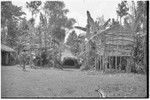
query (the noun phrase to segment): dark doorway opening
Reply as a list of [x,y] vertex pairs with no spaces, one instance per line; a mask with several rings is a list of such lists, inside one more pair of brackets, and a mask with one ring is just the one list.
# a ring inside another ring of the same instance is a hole
[[73,60],[71,59],[67,59],[64,61],[64,65],[70,66],[74,66],[75,65]]
[[8,66],[15,65],[16,63],[16,61],[15,56],[16,56],[14,52],[1,51],[1,65]]
[[77,59],[73,58],[64,58],[63,63],[64,68],[80,68],[79,64],[78,63]]

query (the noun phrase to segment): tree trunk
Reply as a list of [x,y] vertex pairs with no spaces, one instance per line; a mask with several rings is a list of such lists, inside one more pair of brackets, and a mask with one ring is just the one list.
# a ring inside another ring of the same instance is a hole
[[39,31],[40,36],[39,34],[40,46],[40,51],[39,49],[40,57],[40,66],[42,66],[42,60],[41,56],[42,50],[42,39],[41,28]]
[[31,61],[32,57],[32,35],[31,37],[32,32],[31,30],[30,35],[30,51],[29,49],[30,53],[30,59],[29,64],[31,68],[32,65]]
[[[29,64],[31,68],[32,66],[33,63],[32,62],[32,52],[33,40],[32,42],[33,37],[32,36],[34,32],[34,26],[31,22],[30,24],[30,30],[29,28],[30,36],[30,51],[29,49],[30,53],[30,59]],[[32,17],[33,19],[33,15],[32,13]]]

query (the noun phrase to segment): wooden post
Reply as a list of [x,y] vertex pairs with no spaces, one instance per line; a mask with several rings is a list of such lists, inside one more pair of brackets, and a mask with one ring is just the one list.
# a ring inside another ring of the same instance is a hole
[[104,72],[104,54],[102,57],[102,69]]
[[120,70],[122,67],[122,57],[121,55],[120,63],[121,67],[120,65]]
[[99,56],[98,54],[96,61],[96,66],[97,70],[100,70],[99,65]]
[[6,57],[5,61],[6,59],[5,64],[8,64],[8,58],[9,60],[8,53],[6,53]]
[[106,63],[105,54],[103,57],[103,68],[102,66],[104,73],[105,71],[105,67]]
[[119,58],[118,69],[119,71],[120,61],[120,56],[117,58]]
[[112,69],[111,62],[111,55],[109,58],[109,68]]
[[102,57],[104,56],[101,56],[101,70],[103,70],[103,58]]
[[100,56],[99,54],[98,61],[98,67],[100,71]]
[[115,56],[115,69],[117,69],[117,56]]
[[95,69],[97,70],[98,69],[97,66],[97,57],[95,57]]
[[129,72],[127,73],[131,72],[130,61],[131,61],[131,57],[129,57],[125,60],[127,60],[126,72]]
[[105,68],[107,71],[108,67],[107,69],[108,60],[108,56],[106,56],[105,61]]
[[108,56],[108,64],[110,70],[110,56]]
[[121,55],[120,58],[120,62],[119,71],[121,68]]
[[99,68],[101,71],[101,54],[99,57]]
[[113,61],[113,69],[115,69],[115,56],[112,57]]

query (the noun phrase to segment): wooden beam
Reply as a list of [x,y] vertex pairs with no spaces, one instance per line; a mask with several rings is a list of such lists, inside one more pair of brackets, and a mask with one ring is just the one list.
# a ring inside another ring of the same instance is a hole
[[109,36],[106,35],[106,40],[117,40],[115,39],[119,40],[117,39],[126,40],[133,41],[135,39],[132,37],[127,37],[119,36],[121,37],[117,36],[111,36],[107,35]]
[[123,37],[127,37],[132,38],[133,36],[134,35],[126,34],[120,34],[116,33],[118,34],[114,34],[106,33],[105,31],[105,36],[113,36],[111,37],[115,36],[119,37],[119,36]]
[[131,44],[135,43],[134,42],[133,40],[129,40],[121,39],[106,39],[106,41],[115,42],[127,42]]
[[87,30],[88,29],[83,27],[77,26],[75,26],[75,28],[86,32]]

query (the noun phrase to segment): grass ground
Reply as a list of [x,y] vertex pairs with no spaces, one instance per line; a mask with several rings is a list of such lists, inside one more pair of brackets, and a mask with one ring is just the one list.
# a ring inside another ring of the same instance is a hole
[[3,97],[99,97],[98,92],[94,91],[98,89],[104,93],[106,97],[146,97],[147,92],[146,77],[145,75],[124,73],[114,74],[105,74],[100,72],[86,71],[81,71],[78,69],[67,69],[63,70],[53,69],[35,69],[27,68],[27,72],[21,71],[23,70],[16,66],[2,66],[1,71],[2,71],[1,82],[1,90],[2,88],[1,95]]

